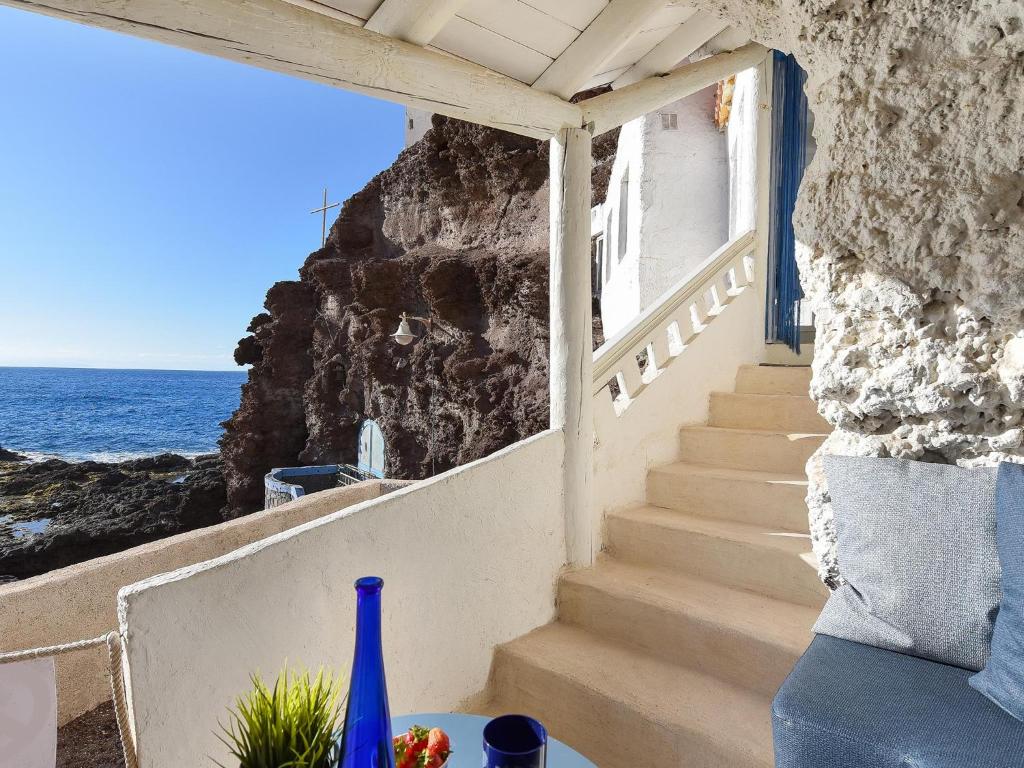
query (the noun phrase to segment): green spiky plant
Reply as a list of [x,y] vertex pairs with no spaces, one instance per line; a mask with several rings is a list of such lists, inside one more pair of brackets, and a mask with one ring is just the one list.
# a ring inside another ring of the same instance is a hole
[[312,681],[307,670],[299,674],[289,673],[286,668],[281,671],[271,690],[258,674],[251,676],[252,690],[237,698],[227,726],[220,724],[222,733],[219,737],[239,763],[239,768],[332,768],[337,759],[336,744],[341,702],[339,681],[330,673],[321,669]]

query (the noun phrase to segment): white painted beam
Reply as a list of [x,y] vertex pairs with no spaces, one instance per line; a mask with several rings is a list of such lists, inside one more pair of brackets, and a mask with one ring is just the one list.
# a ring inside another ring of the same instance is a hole
[[729,24],[708,13],[698,12],[683,23],[666,38],[625,72],[613,81],[612,88],[618,89],[655,75],[660,75],[670,72],[691,54],[726,28]]
[[665,7],[667,0],[612,0],[604,9],[577,38],[550,66],[533,84],[534,89],[555,95],[568,100],[594,75],[598,73],[602,64],[614,56],[643,26],[655,13]]
[[466,120],[537,138],[549,138],[565,125],[581,125],[580,108],[478,65],[372,32],[337,18],[337,12],[313,0],[105,0],[0,0],[1,4],[166,43]]
[[589,132],[579,128],[565,128],[550,141],[550,355],[549,359],[550,425],[564,432],[564,493],[567,559],[572,565],[587,565],[592,562],[595,547],[599,540],[592,510],[593,447],[592,347],[591,252],[590,224],[592,144]]
[[420,46],[426,46],[434,39],[448,21],[454,17],[467,0],[384,0],[365,25],[366,29]]
[[735,51],[719,54],[684,66],[662,77],[651,77],[616,91],[612,91],[580,102],[583,113],[584,124],[591,128],[593,135],[598,135],[700,90],[749,67],[757,66],[769,52],[766,48],[756,43],[751,43]]

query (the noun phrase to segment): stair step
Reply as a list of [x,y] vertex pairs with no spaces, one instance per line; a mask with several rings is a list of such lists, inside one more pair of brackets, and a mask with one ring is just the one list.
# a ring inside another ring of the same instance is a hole
[[815,403],[805,396],[734,393],[730,392],[712,392],[710,399],[709,426],[756,429],[804,433],[827,433],[831,429],[827,422],[818,414]]
[[810,366],[787,366],[743,365],[738,371],[735,390],[740,393],[792,395],[808,397],[812,374]]
[[773,765],[769,696],[740,689],[705,674],[664,661],[564,624],[555,622],[496,649],[491,681],[498,696],[488,709],[492,711],[517,711],[536,717],[547,725],[552,735],[576,749],[602,768],[629,768],[684,765],[690,768],[769,768]]
[[790,433],[779,431],[728,428],[707,426],[691,426],[682,428],[680,437],[682,458],[685,462],[710,466],[799,474],[803,474],[807,460],[825,439],[825,434]]
[[806,504],[807,482],[804,473],[794,474],[714,467],[683,463],[677,463],[650,470],[647,480],[647,501],[654,505],[697,515],[779,527],[796,532],[808,533],[808,513]]
[[775,598],[820,609],[829,593],[818,578],[809,535],[722,520],[703,518],[653,506],[609,512],[606,519],[608,548],[613,556],[629,562],[673,569],[705,579]]
[[603,637],[626,644],[678,665],[697,669],[718,679],[771,696],[777,690],[813,637],[811,628],[818,614],[813,608],[774,599],[665,570],[619,562],[611,558],[601,558],[597,567],[568,574],[559,583],[559,620],[580,627]]

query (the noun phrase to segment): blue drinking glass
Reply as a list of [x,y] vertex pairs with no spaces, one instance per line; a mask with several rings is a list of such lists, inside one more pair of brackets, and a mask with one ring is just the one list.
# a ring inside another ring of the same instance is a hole
[[345,720],[340,749],[339,768],[395,768],[390,716],[384,669],[381,635],[381,595],[383,580],[376,577],[363,577],[355,582],[357,601],[356,641]]
[[483,747],[484,757],[483,768],[546,768],[547,731],[539,721],[524,715],[511,714],[498,717],[487,723],[483,732]]

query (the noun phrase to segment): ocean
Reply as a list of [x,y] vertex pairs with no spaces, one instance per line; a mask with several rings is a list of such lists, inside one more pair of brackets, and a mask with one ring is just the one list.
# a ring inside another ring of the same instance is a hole
[[70,460],[120,461],[167,452],[190,456],[217,451],[217,441],[223,432],[219,423],[229,418],[240,402],[240,387],[246,379],[245,371],[227,372],[0,367],[0,446],[35,458],[54,457]]

